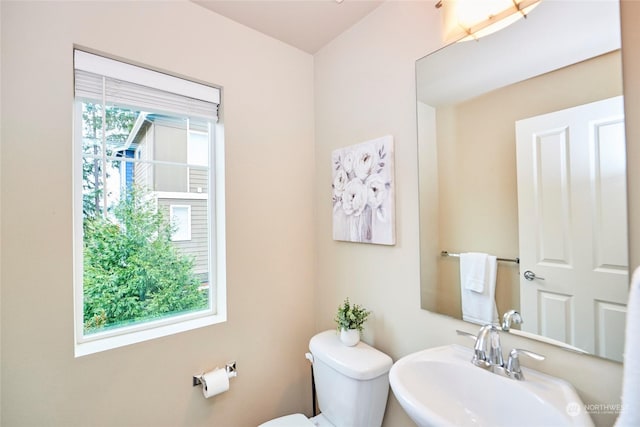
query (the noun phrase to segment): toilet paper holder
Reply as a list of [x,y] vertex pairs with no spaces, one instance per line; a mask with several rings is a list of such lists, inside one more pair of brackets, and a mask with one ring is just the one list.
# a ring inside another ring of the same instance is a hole
[[[230,361],[232,362],[228,362],[225,366],[225,370],[229,378],[236,377],[237,375],[236,361]],[[202,377],[204,373],[198,375],[194,375],[192,378],[192,386],[196,387],[194,386],[202,385]]]

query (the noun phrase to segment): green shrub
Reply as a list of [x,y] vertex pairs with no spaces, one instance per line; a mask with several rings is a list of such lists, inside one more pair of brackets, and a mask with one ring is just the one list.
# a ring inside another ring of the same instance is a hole
[[199,290],[200,282],[193,272],[193,259],[179,253],[170,240],[172,230],[168,220],[156,208],[154,201],[141,190],[134,190],[116,206],[113,213],[115,218],[105,218],[101,216],[86,217],[84,223],[84,320],[85,332],[96,332],[100,329],[134,322],[138,322],[183,312],[205,309],[208,304],[206,292]]

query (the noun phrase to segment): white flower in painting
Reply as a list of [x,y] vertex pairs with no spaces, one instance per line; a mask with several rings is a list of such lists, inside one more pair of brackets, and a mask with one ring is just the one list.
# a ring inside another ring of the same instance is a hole
[[334,196],[341,197],[346,185],[348,180],[347,174],[342,168],[336,171],[334,178],[332,186],[333,188]]
[[373,171],[378,162],[374,147],[369,145],[370,146],[365,146],[359,149],[357,153],[355,158],[354,169],[355,175],[359,178],[364,181]]
[[353,179],[346,184],[342,197],[342,208],[347,215],[359,216],[361,214],[367,203],[367,187],[358,179]]
[[385,200],[388,192],[388,183],[381,174],[375,174],[368,177],[365,182],[365,186],[367,187],[368,198],[367,202],[371,208],[375,209],[381,206]]
[[344,154],[341,160],[341,163],[342,167],[347,174],[351,173],[353,169],[355,156],[354,152],[350,150],[345,153]]

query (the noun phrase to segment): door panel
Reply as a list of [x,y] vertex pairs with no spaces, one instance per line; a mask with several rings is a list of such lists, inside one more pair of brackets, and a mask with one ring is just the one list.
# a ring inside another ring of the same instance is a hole
[[624,338],[623,334],[615,334],[607,333],[607,331],[614,330],[622,331],[625,329],[626,315],[626,305],[615,304],[603,301],[596,301],[596,324],[598,331],[597,335],[598,339],[596,343],[596,354],[605,357],[619,360],[620,356],[624,350]]
[[570,314],[572,311],[572,296],[543,291],[538,292],[539,320],[539,329],[542,335],[563,342],[572,342],[573,318]]
[[570,236],[569,228],[570,222],[568,143],[568,128],[566,128],[556,129],[537,134],[534,143],[534,155],[535,167],[533,171],[535,203],[534,207],[538,222],[538,251],[537,262],[570,265],[570,244],[568,240]]

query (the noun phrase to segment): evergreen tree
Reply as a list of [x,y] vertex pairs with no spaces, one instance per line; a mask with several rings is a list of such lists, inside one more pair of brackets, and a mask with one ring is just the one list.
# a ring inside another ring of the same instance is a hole
[[[83,102],[82,107],[83,127],[82,131],[83,145],[83,153],[91,156],[83,156],[83,212],[85,216],[94,216],[102,211],[102,200],[104,188],[102,181],[102,175],[104,166],[98,157],[102,151],[102,134],[106,135],[106,155],[112,155],[112,147],[117,144],[121,144],[125,142],[131,131],[137,116],[135,111],[113,106],[105,106],[98,104]],[[120,162],[114,162],[114,166],[118,167]]]
[[193,272],[193,260],[179,253],[170,240],[172,228],[161,212],[157,210],[152,198],[139,189],[134,189],[114,209],[115,220],[99,215],[85,219],[84,238],[84,313],[85,331],[151,319],[161,316],[207,308],[207,293],[198,289],[200,282]]

